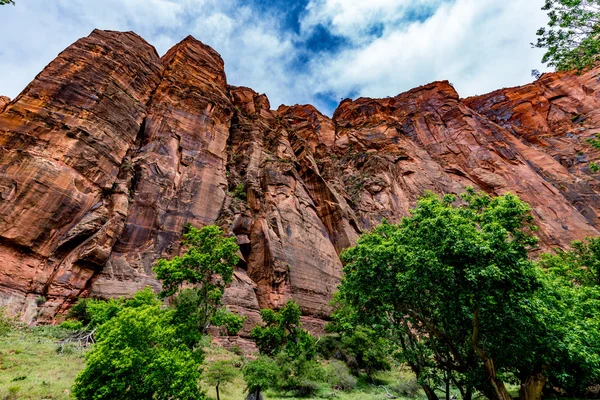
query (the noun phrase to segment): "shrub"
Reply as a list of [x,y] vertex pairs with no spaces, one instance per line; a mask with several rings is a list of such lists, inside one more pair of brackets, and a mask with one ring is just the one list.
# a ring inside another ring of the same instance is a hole
[[75,320],[71,319],[67,319],[69,320],[66,320],[62,323],[59,326],[63,329],[71,331],[77,331],[83,329],[83,323],[80,321]]
[[325,372],[320,363],[313,359],[309,359],[304,356],[294,356],[281,352],[276,359],[276,363],[279,370],[276,387],[283,392],[292,392],[297,396],[302,397],[313,396],[318,389],[321,383],[325,381]]
[[0,337],[7,335],[10,331],[16,327],[16,322],[14,318],[9,317],[5,307],[0,307]]
[[172,320],[173,314],[172,310],[161,309],[160,305],[148,305],[139,307],[123,309],[118,315],[99,327],[97,334],[97,342],[90,353],[86,356],[87,366],[77,377],[73,389],[74,396],[78,399],[176,399],[201,399],[205,397],[197,385],[200,375],[198,367],[202,357],[201,352],[192,350],[179,340]]
[[390,387],[391,390],[397,394],[403,397],[407,397],[412,398],[416,397],[418,393],[421,388],[417,380],[416,376],[408,371],[406,371],[407,373],[401,375],[399,379],[395,384]]
[[592,173],[596,173],[600,171],[600,167],[597,163],[593,162],[592,161],[589,165],[589,168]]
[[246,201],[247,197],[245,184],[243,183],[239,183],[235,188],[233,193],[233,197],[243,201]]
[[261,391],[274,387],[274,385],[278,376],[278,366],[270,357],[262,356],[249,362],[242,367],[242,372],[246,385],[246,389],[248,393],[247,399],[253,399],[257,400],[262,398]]
[[333,388],[338,390],[349,391],[355,388],[357,383],[357,379],[351,374],[349,369],[345,363],[339,360],[335,360],[328,363],[325,367],[325,375],[327,383]]

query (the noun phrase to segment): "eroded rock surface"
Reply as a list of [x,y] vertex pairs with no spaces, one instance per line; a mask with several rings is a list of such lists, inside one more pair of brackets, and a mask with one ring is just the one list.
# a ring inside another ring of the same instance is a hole
[[227,84],[222,59],[214,50],[189,36],[160,58],[152,46],[133,33],[96,31],[63,51],[12,103],[0,96],[0,302],[28,322],[51,321],[81,296],[109,297],[130,295],[147,285],[158,288],[151,269],[157,258],[177,255],[184,225],[216,224],[238,239],[241,260],[224,298],[230,308],[248,316],[241,335],[246,336],[259,319],[259,308],[280,306],[292,298],[301,305],[305,326],[319,333],[330,312],[329,301],[341,277],[340,253],[383,219],[398,222],[425,191],[460,194],[468,185],[495,195],[513,191],[532,205],[540,229],[541,247],[567,246],[571,240],[598,234],[599,186],[590,165],[600,154],[589,142],[600,130],[597,70],[586,75],[546,74],[536,83],[463,100],[448,82],[436,82],[390,98],[344,100],[330,119],[310,105],[281,106],[273,111],[266,96],[244,87],[234,87]]
[[10,98],[6,96],[0,96],[0,111],[1,113],[10,101]]

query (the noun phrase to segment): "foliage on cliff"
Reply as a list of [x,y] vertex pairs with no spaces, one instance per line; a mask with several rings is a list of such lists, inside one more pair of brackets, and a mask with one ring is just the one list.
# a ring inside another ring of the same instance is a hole
[[537,33],[538,37],[535,47],[548,49],[542,60],[550,66],[554,66],[558,71],[577,70],[581,71],[596,65],[600,57],[600,0],[546,0],[542,9],[548,11],[549,22],[547,27],[540,28]]

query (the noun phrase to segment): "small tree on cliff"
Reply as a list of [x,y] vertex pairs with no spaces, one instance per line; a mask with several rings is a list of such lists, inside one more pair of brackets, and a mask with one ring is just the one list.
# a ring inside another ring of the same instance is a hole
[[548,11],[549,22],[547,27],[540,28],[537,33],[538,39],[534,46],[547,49],[542,61],[559,70],[571,70],[575,69],[581,71],[597,64],[600,57],[600,0],[546,0],[542,9]]
[[182,244],[188,248],[182,256],[177,256],[169,260],[163,259],[159,260],[154,268],[157,278],[163,282],[163,289],[159,295],[162,299],[176,294],[174,302],[178,311],[176,318],[189,325],[187,332],[191,332],[194,326],[198,335],[203,335],[211,324],[219,325],[223,324],[227,325],[230,334],[236,334],[241,328],[242,318],[234,314],[224,312],[222,302],[225,287],[233,280],[233,270],[239,259],[237,254],[239,249],[235,237],[225,237],[221,229],[216,226],[209,226],[199,229],[187,225]]
[[357,245],[341,254],[345,264],[340,296],[354,322],[373,327],[402,347],[404,360],[412,367],[430,400],[438,398],[433,390],[441,375],[435,371],[444,371],[461,389],[464,398],[470,398],[474,386],[484,392],[488,398],[499,400],[512,399],[498,375],[495,357],[497,348],[488,347],[489,340],[500,335],[504,346],[509,346],[519,340],[519,335],[511,327],[512,320],[523,316],[519,309],[533,294],[539,285],[535,266],[527,257],[528,249],[536,243],[529,206],[510,194],[494,198],[476,193],[471,189],[461,197],[467,205],[454,207],[455,197],[448,195],[441,199],[432,194],[426,195],[399,225],[383,224],[360,238]]

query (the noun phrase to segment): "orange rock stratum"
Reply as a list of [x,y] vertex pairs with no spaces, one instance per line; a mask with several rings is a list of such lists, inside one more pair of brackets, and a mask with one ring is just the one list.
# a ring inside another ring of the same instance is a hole
[[16,99],[0,98],[0,303],[27,322],[49,322],[81,296],[110,297],[129,295],[147,285],[158,287],[151,270],[156,258],[177,255],[183,226],[216,224],[237,238],[242,256],[224,300],[230,307],[248,316],[242,335],[257,322],[260,307],[277,307],[292,298],[302,307],[305,325],[317,332],[330,311],[328,303],[342,275],[339,253],[384,218],[395,223],[406,214],[424,192],[461,193],[468,185],[492,194],[516,193],[533,207],[543,248],[567,246],[572,240],[599,234],[600,176],[590,172],[590,163],[600,158],[600,152],[585,140],[600,132],[600,69],[580,76],[565,73],[545,74],[535,83],[462,100],[449,82],[435,82],[386,99],[343,100],[331,119],[309,105],[282,106],[273,111],[266,96],[247,88],[228,86],[220,55],[190,36],[161,56],[137,34],[97,30],[64,50]]

